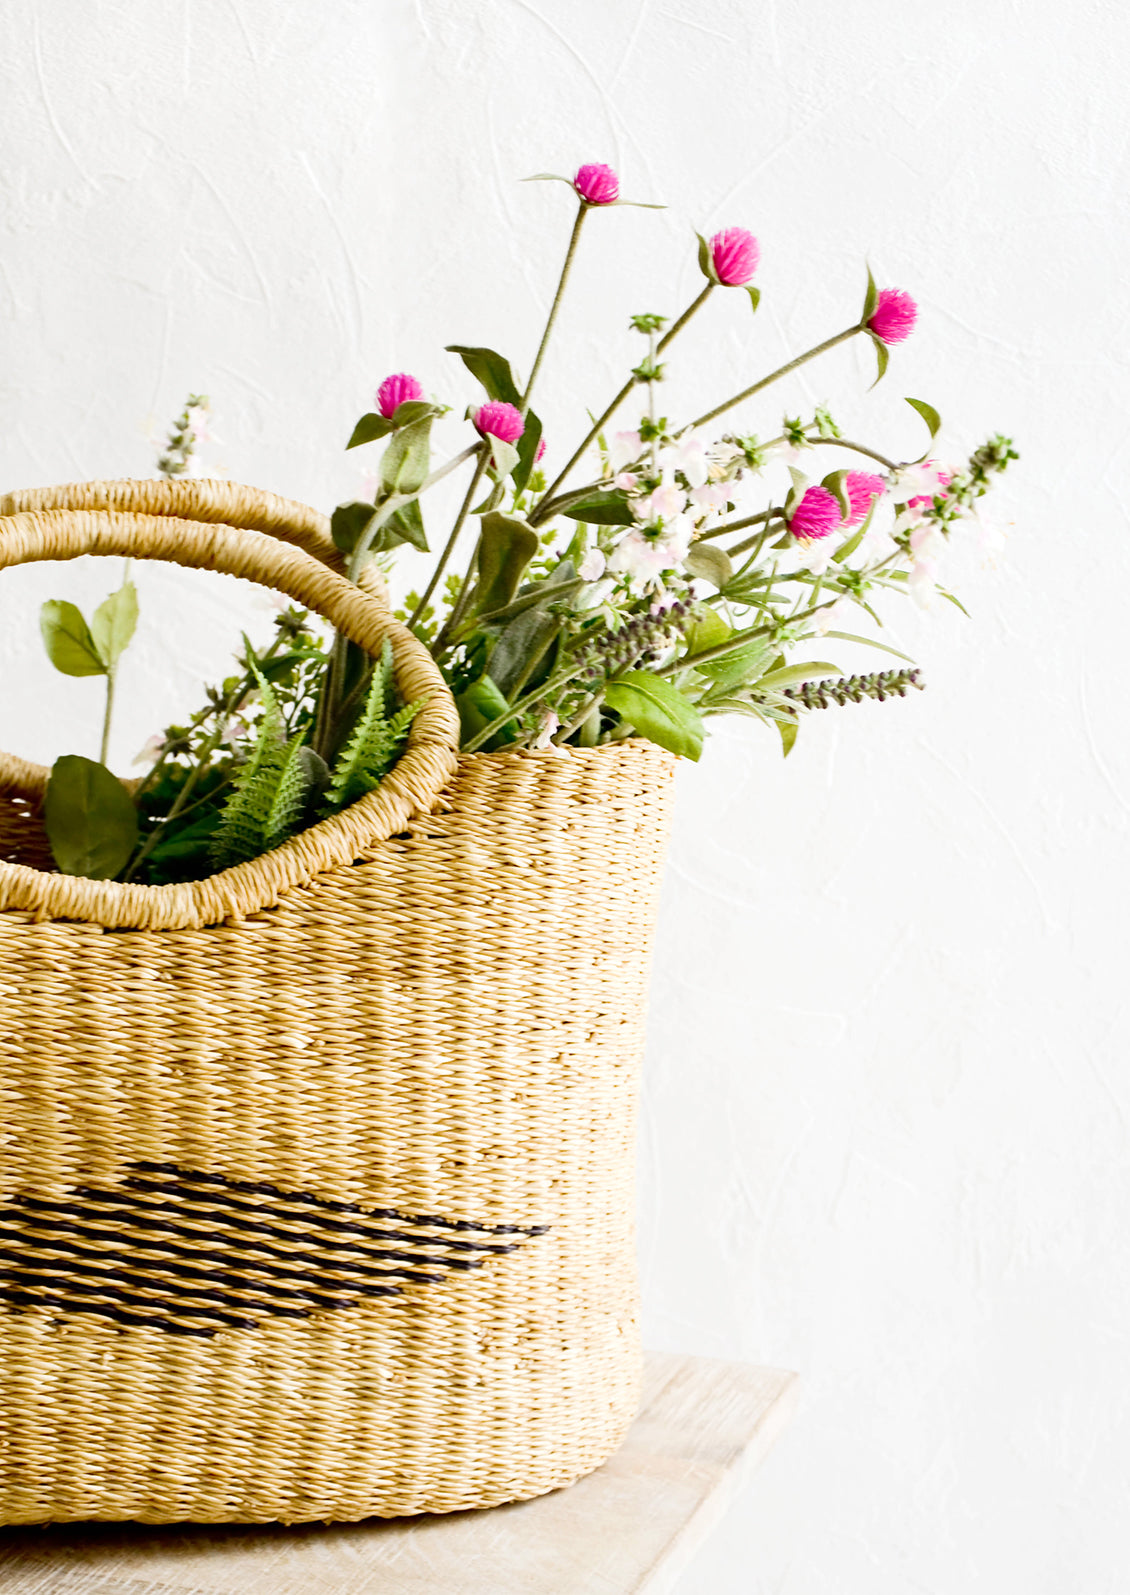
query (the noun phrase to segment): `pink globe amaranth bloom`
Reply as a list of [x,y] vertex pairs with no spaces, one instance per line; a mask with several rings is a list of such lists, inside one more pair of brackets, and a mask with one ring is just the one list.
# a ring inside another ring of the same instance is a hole
[[742,286],[748,283],[756,272],[760,259],[760,247],[756,238],[747,229],[736,227],[723,230],[713,236],[709,242],[713,268],[721,284],[728,286]]
[[518,409],[513,404],[497,401],[490,401],[480,406],[473,416],[474,425],[481,435],[490,435],[505,443],[515,444],[524,432],[524,421]]
[[883,478],[870,472],[852,471],[847,473],[844,484],[851,510],[844,523],[847,527],[855,527],[862,523],[870,511],[873,503],[882,496],[886,488],[886,484]]
[[606,164],[591,163],[580,166],[574,178],[573,185],[579,197],[587,204],[596,206],[612,204],[619,199],[619,180],[614,170]]
[[546,441],[543,436],[539,441],[535,452],[534,465],[540,464],[540,463],[546,451]]
[[379,387],[376,394],[376,402],[379,413],[384,419],[391,419],[402,402],[421,400],[424,396],[424,391],[419,380],[410,374],[400,373],[387,376]]
[[805,542],[822,539],[841,527],[843,523],[837,499],[829,490],[818,484],[807,489],[796,506],[788,523],[788,530],[797,540]]
[[918,308],[912,297],[902,289],[887,288],[879,291],[874,311],[867,324],[868,328],[884,343],[890,345],[902,342],[914,331],[918,315]]

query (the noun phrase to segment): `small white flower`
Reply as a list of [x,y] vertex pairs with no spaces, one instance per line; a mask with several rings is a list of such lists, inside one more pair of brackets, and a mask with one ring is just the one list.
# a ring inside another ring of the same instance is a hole
[[552,738],[560,728],[560,722],[556,713],[552,709],[547,709],[542,716],[536,738],[531,744],[532,750],[541,751],[549,749],[552,743]]
[[615,477],[628,466],[639,459],[643,446],[640,434],[638,430],[617,432],[613,436],[609,451],[609,472]]
[[817,636],[825,636],[831,628],[838,625],[848,617],[851,609],[851,600],[845,596],[840,596],[829,607],[819,610],[813,618],[813,629]]
[[823,574],[827,569],[839,544],[840,539],[830,535],[820,539],[812,539],[798,544],[799,560],[799,567],[817,575]]
[[149,737],[132,762],[133,766],[153,766],[160,756],[165,746],[165,737],[159,734],[155,734]]
[[932,498],[938,493],[944,481],[948,481],[951,474],[933,460],[905,466],[893,475],[892,490],[897,500],[901,502],[924,496]]
[[927,557],[915,561],[909,573],[907,585],[911,595],[918,607],[927,610],[932,608],[937,595],[936,579],[937,575],[937,562]]
[[911,533],[909,542],[912,561],[916,564],[923,560],[937,562],[946,546],[943,535],[936,522],[927,522],[916,527]]
[[578,568],[578,575],[584,582],[596,582],[603,576],[606,566],[606,557],[599,548],[592,548],[588,552]]
[[659,462],[664,472],[680,470],[692,488],[700,487],[708,480],[709,471],[705,442],[693,433],[689,433],[660,451]]
[[613,485],[624,492],[631,493],[637,488],[640,479],[638,474],[626,471],[622,471],[615,476]]
[[707,483],[694,488],[689,496],[691,503],[706,513],[715,513],[724,509],[730,498],[728,489],[716,483]]
[[641,521],[666,523],[678,517],[684,512],[687,502],[687,493],[674,483],[666,483],[655,489],[650,494],[633,501],[631,505],[632,511]]

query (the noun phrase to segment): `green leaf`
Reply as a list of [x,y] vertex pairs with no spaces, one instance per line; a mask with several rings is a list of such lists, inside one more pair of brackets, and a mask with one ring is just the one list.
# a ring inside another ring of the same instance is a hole
[[969,612],[957,597],[953,593],[939,585],[937,588],[938,593],[945,599],[953,604],[967,618],[972,618]]
[[400,430],[409,425],[428,418],[435,419],[438,413],[437,408],[430,400],[405,400],[397,407],[392,418],[392,429]]
[[879,649],[906,661],[913,665],[914,661],[912,657],[891,646],[869,637],[830,629],[825,635],[831,638],[863,644]]
[[40,628],[47,654],[53,666],[63,674],[76,677],[107,674],[107,668],[81,612],[73,603],[60,600],[49,600],[42,605],[40,612]]
[[841,564],[845,563],[860,545],[869,531],[879,502],[878,498],[873,498],[871,502],[865,518],[858,528],[832,556],[835,562]]
[[482,515],[478,560],[478,584],[476,592],[476,612],[488,612],[502,608],[511,602],[526,569],[538,551],[540,544],[537,532],[524,520],[495,510]]
[[[509,706],[508,700],[490,676],[483,676],[454,700],[460,717],[463,744],[468,742],[506,711]],[[485,751],[492,751],[515,740],[517,733],[517,721],[512,721],[503,725],[487,742]]]
[[382,527],[377,542],[377,551],[386,551],[406,543],[425,553],[429,552],[419,499],[414,497],[396,511]]
[[[929,430],[931,443],[933,442],[941,428],[942,422],[939,413],[925,401],[907,397],[904,401],[913,408],[924,420]],[[925,453],[922,458],[926,457]]]
[[331,516],[331,534],[335,547],[346,553],[352,553],[360,541],[377,511],[373,503],[365,501],[350,501],[336,506]]
[[711,283],[718,284],[719,280],[714,265],[709,243],[703,235],[696,233],[698,241],[698,265],[703,274]]
[[632,671],[608,685],[604,697],[605,704],[621,715],[640,735],[673,753],[697,761],[701,754],[704,737],[703,718],[686,697],[666,679],[645,671]]
[[745,288],[750,298],[752,310],[755,314],[758,309],[761,297],[761,291],[757,286],[746,284]]
[[518,444],[518,461],[512,473],[513,484],[517,493],[524,492],[534,466],[538,446],[542,436],[542,421],[533,411],[526,414],[524,430]]
[[686,632],[687,653],[682,662],[691,665],[694,661],[694,655],[708,650],[725,642],[732,633],[732,628],[713,607],[705,607],[696,613],[696,617]]
[[346,450],[380,439],[393,430],[393,422],[376,413],[371,412],[364,415],[357,423],[346,446]]
[[90,632],[99,655],[108,668],[112,668],[125,650],[134,635],[138,617],[138,603],[135,585],[127,580],[121,588],[106,598],[95,610],[91,621]]
[[105,765],[79,756],[64,756],[55,761],[47,786],[43,810],[44,824],[55,861],[62,873],[98,880],[112,879],[125,867],[136,845],[138,832],[137,810],[124,786]]
[[798,735],[799,726],[797,718],[781,719],[776,721],[782,745],[783,757],[787,758],[794,746]]
[[824,662],[814,661],[785,666],[771,671],[752,684],[759,690],[779,688],[823,676],[843,674],[838,666]]
[[542,173],[535,174],[520,180],[525,182],[532,181],[556,181],[561,182],[572,188],[574,187],[573,180],[558,174]]
[[521,395],[514,381],[509,362],[495,351],[484,347],[452,345],[446,347],[448,351],[459,355],[466,367],[484,388],[490,398],[520,407]]
[[866,325],[874,313],[877,304],[878,292],[873,276],[868,266],[867,273],[867,287],[861,319],[861,325]]
[[869,335],[875,348],[877,359],[877,375],[872,387],[878,384],[886,373],[889,362],[889,351],[887,346],[877,334],[871,333]]
[[748,680],[755,679],[772,655],[772,646],[764,639],[757,639],[740,648],[694,667],[714,682],[711,698],[717,693],[727,693],[740,684]]
[[544,668],[544,655],[561,626],[560,620],[538,608],[530,608],[512,620],[501,633],[490,655],[489,664],[490,678],[508,698],[517,682],[526,676],[528,687],[538,685],[531,672],[527,677],[527,666],[531,660],[540,660]]
[[717,589],[723,588],[733,577],[733,565],[730,556],[721,548],[711,542],[692,544],[683,564],[691,575],[710,581]]
[[608,493],[602,493],[569,506],[566,512],[571,519],[589,524],[614,525],[631,525],[635,521],[628,504],[626,494],[619,489]]
[[428,475],[430,463],[430,432],[434,416],[430,413],[425,417],[397,431],[381,458],[380,468],[383,487],[387,492],[413,493],[419,490]]
[[511,444],[490,434],[491,461],[500,482],[505,480],[519,463],[519,451]]
[[831,492],[836,499],[841,513],[841,518],[846,520],[851,513],[851,505],[846,484],[848,470],[844,468],[835,470],[822,479],[821,486]]

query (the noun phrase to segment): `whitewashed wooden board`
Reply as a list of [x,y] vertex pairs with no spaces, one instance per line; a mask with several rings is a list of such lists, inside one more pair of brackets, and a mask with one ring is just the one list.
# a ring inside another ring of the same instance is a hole
[[150,1527],[112,1524],[0,1529],[0,1589],[7,1595],[635,1595],[667,1592],[723,1512],[745,1472],[763,1458],[789,1420],[795,1401],[797,1376],[785,1371],[697,1358],[653,1354],[648,1358],[642,1409],[621,1451],[596,1473],[555,1494],[487,1511],[342,1525]]

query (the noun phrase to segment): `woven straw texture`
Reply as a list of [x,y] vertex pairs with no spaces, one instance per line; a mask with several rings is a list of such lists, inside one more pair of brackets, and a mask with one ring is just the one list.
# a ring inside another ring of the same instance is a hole
[[[635,1411],[639,1366],[633,1234],[634,1115],[649,955],[674,761],[641,741],[570,754],[480,754],[453,760],[451,702],[445,692],[413,753],[423,762],[388,807],[354,805],[327,850],[298,838],[299,861],[256,860],[234,886],[205,882],[199,900],[149,905],[165,889],[70,882],[35,868],[42,771],[0,759],[0,844],[26,861],[0,866],[0,1188],[0,1520],[303,1521],[482,1507],[546,1492],[594,1468],[615,1449]],[[94,507],[7,500],[12,519],[0,523],[0,564],[91,548],[240,569],[327,613],[371,649],[391,625],[384,611],[313,562],[327,553],[314,513],[224,483],[226,524],[201,525],[185,499],[140,516],[123,484]],[[393,635],[401,681],[432,663],[397,627]]]

